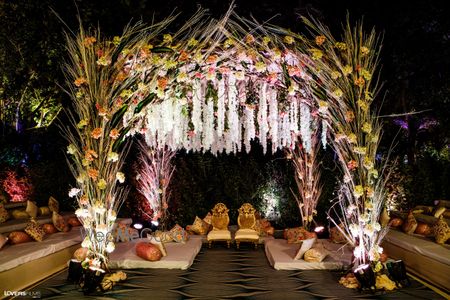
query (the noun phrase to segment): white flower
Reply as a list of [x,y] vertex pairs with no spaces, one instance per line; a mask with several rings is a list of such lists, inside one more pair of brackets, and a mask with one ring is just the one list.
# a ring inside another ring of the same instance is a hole
[[380,231],[381,229],[381,225],[377,222],[373,224],[373,227],[375,231]]
[[349,229],[353,237],[355,237],[355,238],[359,236],[360,229],[358,225],[353,223],[349,227]]
[[364,228],[364,234],[370,237],[372,237],[374,233],[374,229],[372,225],[373,224],[367,224]]
[[115,250],[115,244],[113,242],[109,242],[106,247],[106,252],[111,253]]
[[80,218],[85,218],[90,216],[89,210],[80,208],[75,211],[76,216]]
[[124,173],[120,172],[117,172],[116,175],[116,180],[120,182],[118,183],[124,183],[125,179],[125,177]]
[[76,149],[75,145],[71,144],[67,147],[67,153],[73,155],[76,153]]
[[111,209],[108,213],[108,215],[107,220],[111,222],[114,222],[116,220],[117,216],[117,215],[116,211],[112,210]]
[[81,190],[77,188],[72,188],[69,192],[69,194],[68,194],[70,198],[72,198],[78,195]]
[[100,205],[97,205],[97,204],[93,206],[94,213],[95,212],[99,214],[104,214],[106,212],[106,208],[104,206]]
[[87,236],[86,236],[81,244],[81,247],[85,248],[89,248],[91,246],[91,242]]
[[118,153],[114,152],[109,152],[107,158],[107,162],[114,162],[118,161],[119,157]]

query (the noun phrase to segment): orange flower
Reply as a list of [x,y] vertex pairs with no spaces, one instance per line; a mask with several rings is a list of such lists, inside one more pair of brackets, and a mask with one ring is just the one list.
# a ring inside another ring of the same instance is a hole
[[81,77],[77,78],[74,82],[74,83],[77,87],[81,87],[80,86],[87,83],[87,80],[85,78]]
[[253,35],[248,34],[245,38],[245,41],[247,44],[251,44],[255,42],[255,39]]
[[354,111],[347,111],[345,115],[345,120],[348,122],[350,122],[354,120],[355,116],[353,112]]
[[90,149],[86,151],[85,155],[85,159],[89,161],[93,161],[96,158],[98,158],[98,154],[93,150]]
[[98,103],[96,103],[96,108],[98,111],[99,116],[106,116],[107,114],[107,110]]
[[99,139],[102,135],[102,128],[94,128],[96,129],[92,130],[91,135],[91,137],[95,139]]
[[86,37],[83,42],[83,45],[86,47],[92,46],[96,41],[96,38],[94,37]]
[[354,84],[362,88],[364,86],[365,82],[364,78],[362,77],[358,77],[360,78],[355,79],[354,83],[356,83]]
[[167,85],[168,81],[168,79],[164,77],[162,77],[158,79],[158,84],[157,82],[158,87],[159,88],[157,89],[164,90]]
[[187,61],[189,59],[189,55],[186,51],[182,50],[181,52],[180,50],[180,54],[178,60],[181,61]]
[[347,167],[348,167],[350,171],[352,171],[358,167],[356,166],[358,166],[356,161],[355,160],[351,160],[347,163]]
[[325,36],[321,35],[320,36],[316,36],[315,41],[315,42],[318,46],[322,45],[325,41],[326,40]]
[[127,77],[127,75],[123,72],[119,72],[116,77],[115,79],[116,81],[120,81],[120,82],[125,80]]
[[118,130],[114,128],[114,129],[111,130],[109,136],[114,140],[116,140],[119,136],[120,135],[119,130]]
[[79,200],[80,204],[83,205],[87,205],[88,203],[88,199],[86,195],[83,195]]
[[88,172],[88,176],[94,180],[96,180],[99,174],[99,171],[96,169],[90,169],[92,168],[88,169],[87,174]]
[[206,63],[208,64],[212,64],[216,62],[218,58],[218,56],[216,55],[211,55],[206,59]]

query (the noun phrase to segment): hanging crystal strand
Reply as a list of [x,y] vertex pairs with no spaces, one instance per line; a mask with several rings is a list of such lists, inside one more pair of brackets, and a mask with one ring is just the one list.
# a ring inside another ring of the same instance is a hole
[[239,123],[238,108],[237,95],[236,80],[233,74],[230,74],[228,78],[228,114],[229,136],[227,137],[231,139],[233,150],[238,142],[239,128]]
[[229,130],[223,133],[225,134],[223,136],[224,140],[224,145],[225,153],[228,154],[232,153],[233,151],[233,145],[232,140],[230,136],[230,130]]
[[192,104],[192,122],[194,126],[194,133],[199,134],[201,134],[203,128],[202,127],[202,84],[200,80],[195,80],[193,87]]
[[271,88],[269,94],[270,95],[269,102],[269,113],[268,122],[270,126],[270,129],[269,134],[271,138],[272,144],[272,153],[275,153],[277,148],[278,148],[278,110],[277,91],[275,88]]
[[325,119],[322,119],[322,123],[321,140],[324,151],[326,149],[327,143],[327,131],[328,127],[327,122]]
[[[284,114],[282,118],[283,119],[282,123],[283,141],[281,146],[284,147],[289,146],[291,143],[291,125],[288,114]],[[280,146],[279,148],[281,148]]]
[[182,106],[179,99],[175,99],[177,100],[173,102],[174,117],[173,120],[174,127],[173,125],[173,136],[172,134],[173,144],[174,144],[176,148],[180,147],[182,143]]
[[260,91],[260,98],[258,114],[259,135],[259,139],[261,144],[262,145],[264,154],[267,152],[267,133],[268,129],[267,118],[267,84],[268,83],[264,82],[261,84]]
[[255,138],[256,132],[254,118],[254,109],[247,106],[245,106],[244,109],[245,126],[244,137],[245,148],[247,153],[249,153],[251,149],[251,140]]
[[303,100],[300,104],[300,133],[302,140],[302,142],[303,146],[308,154],[312,153],[311,152],[311,115],[309,106],[303,101],[307,100]]
[[217,114],[217,133],[218,137],[222,137],[224,129],[225,117],[225,99],[226,95],[225,90],[225,81],[223,77],[219,80],[218,85],[218,89],[217,93],[218,93]]
[[189,126],[189,117],[185,115],[183,115],[182,120],[183,120],[181,124],[182,124],[181,136],[182,140],[182,147],[186,149],[187,153],[188,152],[191,150],[190,147],[189,134],[188,136]]
[[290,109],[289,117],[290,121],[290,130],[297,134],[299,133],[299,113],[298,115],[299,110],[298,105],[298,101],[297,97],[293,96],[292,98],[291,96]]
[[203,112],[204,116],[203,135],[203,142],[202,140],[203,147],[203,151],[205,152],[211,149],[211,146],[213,142],[214,138],[214,103],[212,98],[209,98],[206,104],[205,103],[205,108]]

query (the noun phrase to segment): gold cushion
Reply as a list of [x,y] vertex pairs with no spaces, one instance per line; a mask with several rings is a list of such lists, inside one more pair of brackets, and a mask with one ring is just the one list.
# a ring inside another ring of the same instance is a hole
[[345,232],[344,226],[342,223],[338,226],[334,227],[330,229],[330,240],[334,243],[340,244],[344,244],[348,242],[345,236],[341,231],[342,230],[344,230]]
[[59,213],[59,202],[53,197],[51,195],[48,201],[48,206],[50,210],[50,211],[54,212]]
[[9,214],[7,210],[5,209],[4,204],[0,204],[0,223],[6,222],[5,221],[9,219]]
[[163,243],[173,242],[175,240],[173,240],[170,232],[168,231],[163,231],[157,230],[153,235],[153,237],[159,240]]
[[39,215],[44,216],[46,215],[50,215],[51,213],[51,212],[48,206],[42,206],[44,207],[39,207]]
[[12,211],[12,215],[14,219],[27,219],[29,216],[27,212],[25,210],[21,209],[15,209]]
[[446,210],[446,207],[440,207],[436,208],[436,209],[434,213],[434,217],[437,218],[438,218],[442,215],[443,215]]
[[154,237],[150,236],[149,238],[149,242],[157,247],[160,251],[163,257],[167,256],[167,251],[164,245],[164,243],[159,240],[155,239]]
[[208,233],[207,238],[208,241],[213,240],[231,240],[231,235],[230,231],[226,230],[213,230]]
[[183,243],[187,242],[188,238],[189,238],[187,233],[180,225],[176,224],[170,231],[170,234],[173,240],[178,243]]
[[314,244],[316,240],[316,238],[310,238],[312,239],[307,239],[303,241],[301,245],[294,258],[294,260],[296,260],[303,259],[304,255],[307,251],[311,249]]
[[382,227],[386,227],[389,223],[390,219],[390,217],[389,215],[386,207],[385,206],[381,214],[380,219],[380,224]]
[[53,224],[57,230],[65,232],[68,231],[68,227],[63,217],[57,213],[58,212],[53,211],[52,220]]
[[298,227],[294,228],[291,228],[285,229],[285,233],[288,245],[289,244],[301,243],[303,240],[311,238],[315,238],[317,237],[316,233],[312,232],[308,232],[307,230],[302,227]]
[[212,216],[210,212],[208,212],[208,213],[203,219],[203,221],[207,223],[210,226],[212,226]]
[[252,229],[238,229],[235,235],[235,239],[238,240],[248,239],[249,240],[259,240],[259,236],[258,232]]
[[321,248],[311,248],[305,252],[304,257],[303,259],[307,262],[322,262],[324,258],[328,255],[328,253],[325,249]]
[[0,233],[0,248],[1,250],[3,246],[7,243],[8,239],[7,237]]
[[42,226],[37,223],[33,220],[31,220],[27,225],[24,231],[31,237],[35,240],[39,242],[41,242],[43,239],[45,235],[45,233]]
[[404,223],[402,228],[405,233],[410,234],[414,233],[414,232],[416,229],[418,224],[414,216],[412,211],[410,211],[406,219],[406,222]]
[[129,224],[119,223],[118,223],[113,233],[113,237],[116,242],[128,242],[132,240],[134,238],[139,236],[138,230],[134,229],[136,228],[131,228]]
[[37,205],[33,202],[29,200],[28,199],[27,204],[26,211],[31,218],[36,218],[38,213],[38,209]]
[[445,244],[448,240],[450,237],[450,228],[445,220],[441,216],[438,221],[433,227],[433,231],[435,235],[435,239],[438,244]]
[[207,234],[207,233],[209,229],[210,225],[203,220],[196,216],[194,223],[190,226],[190,231],[194,232],[196,234],[202,235]]

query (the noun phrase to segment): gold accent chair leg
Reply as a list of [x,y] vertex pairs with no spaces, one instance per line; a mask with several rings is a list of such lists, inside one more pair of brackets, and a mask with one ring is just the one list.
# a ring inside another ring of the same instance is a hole
[[236,241],[236,247],[239,251],[240,247],[240,242],[238,241]]
[[256,242],[254,243],[255,249],[256,251],[258,248],[258,243]]
[[212,241],[208,241],[208,245],[209,249],[211,249],[212,243]]
[[231,242],[231,241],[227,241],[227,247],[229,250]]

